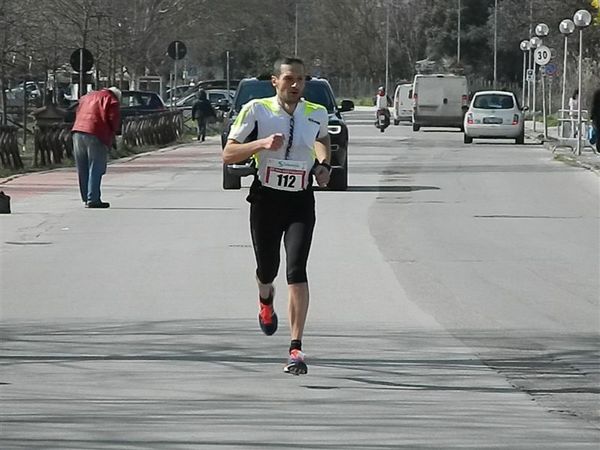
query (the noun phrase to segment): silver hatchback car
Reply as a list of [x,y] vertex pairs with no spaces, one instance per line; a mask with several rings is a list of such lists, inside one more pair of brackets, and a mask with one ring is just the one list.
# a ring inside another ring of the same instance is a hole
[[472,143],[474,138],[480,138],[493,139],[497,138],[506,139],[515,139],[516,144],[524,144],[524,109],[520,107],[514,93],[506,91],[480,91],[475,94],[464,117],[464,143]]

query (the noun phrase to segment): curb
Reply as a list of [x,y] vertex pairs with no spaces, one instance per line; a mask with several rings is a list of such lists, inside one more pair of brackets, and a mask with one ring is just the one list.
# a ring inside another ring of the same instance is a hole
[[554,155],[554,160],[559,161],[572,166],[577,167],[583,168],[589,170],[593,172],[600,177],[600,160],[597,165],[578,159],[575,155],[561,153]]
[[597,157],[597,161],[588,161],[570,152],[568,153],[554,153],[552,145],[560,140],[552,136],[549,136],[545,138],[543,134],[536,132],[530,129],[525,131],[525,134],[528,139],[533,141],[537,144],[542,145],[551,152],[554,160],[567,164],[574,167],[578,167],[589,170],[600,176],[600,156]]

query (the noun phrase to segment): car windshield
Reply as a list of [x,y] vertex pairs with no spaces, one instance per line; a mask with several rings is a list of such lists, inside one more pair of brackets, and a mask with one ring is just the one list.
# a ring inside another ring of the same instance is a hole
[[476,96],[473,106],[474,108],[483,109],[514,109],[514,104],[513,97],[509,95],[495,94],[484,94]]
[[[275,95],[275,90],[270,80],[262,80],[258,81],[253,81],[242,84],[238,90],[238,94],[235,103],[235,110],[239,112],[244,104],[253,99],[271,97]],[[333,113],[335,108],[334,99],[327,88],[325,83],[321,82],[315,82],[307,81],[306,83],[303,97],[308,101],[319,104],[325,107],[329,113]]]

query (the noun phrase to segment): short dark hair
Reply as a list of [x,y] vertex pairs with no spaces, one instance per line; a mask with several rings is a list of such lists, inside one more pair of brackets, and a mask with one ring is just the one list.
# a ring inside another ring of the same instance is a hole
[[300,65],[304,68],[304,63],[301,59],[294,57],[283,57],[276,60],[273,66],[273,75],[278,77],[281,73],[281,66],[284,65],[289,65],[296,64]]

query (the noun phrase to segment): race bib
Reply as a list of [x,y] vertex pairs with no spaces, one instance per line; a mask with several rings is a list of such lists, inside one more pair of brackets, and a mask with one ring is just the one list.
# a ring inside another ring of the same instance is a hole
[[267,161],[265,180],[263,184],[273,189],[289,191],[298,191],[303,190],[307,181],[308,171],[306,162],[289,160],[269,159]]

